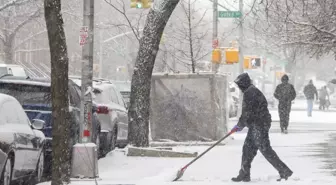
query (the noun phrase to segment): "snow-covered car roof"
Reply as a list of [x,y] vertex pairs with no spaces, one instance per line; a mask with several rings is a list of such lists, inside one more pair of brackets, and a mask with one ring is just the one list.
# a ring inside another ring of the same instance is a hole
[[28,85],[39,86],[50,87],[51,84],[49,80],[49,82],[44,80],[34,79],[23,79],[13,78],[10,78],[6,79],[0,79],[0,82],[3,83],[20,84],[24,84]]
[[[49,87],[51,86],[51,82],[50,79],[44,78],[30,78],[28,79],[21,77],[8,76],[5,78],[0,79],[0,83],[5,83],[20,84],[24,84],[28,85],[37,86]],[[70,79],[72,82],[74,81]]]
[[[116,88],[116,84],[115,86],[111,81],[103,79],[94,79],[93,82],[93,88],[94,88],[100,91],[104,91],[106,89],[111,87],[111,86],[115,88]],[[80,87],[81,87],[81,78],[72,76],[69,78]]]
[[0,62],[0,67],[19,67],[24,68],[22,66],[14,64],[1,64]]

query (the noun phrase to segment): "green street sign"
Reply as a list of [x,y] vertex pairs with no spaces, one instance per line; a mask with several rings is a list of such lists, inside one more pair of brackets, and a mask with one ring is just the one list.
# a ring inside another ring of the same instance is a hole
[[218,16],[221,18],[240,18],[242,15],[240,11],[219,11]]

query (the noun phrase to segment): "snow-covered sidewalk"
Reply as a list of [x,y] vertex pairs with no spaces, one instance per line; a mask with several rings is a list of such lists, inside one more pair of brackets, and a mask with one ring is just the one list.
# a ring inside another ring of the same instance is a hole
[[[173,184],[190,185],[232,185],[237,183],[230,182],[231,177],[236,176],[240,167],[241,154],[244,138],[246,134],[246,129],[244,132],[235,134],[227,145],[216,147],[201,159],[188,168],[180,182],[171,182],[178,169],[191,160],[190,158],[186,159],[131,157],[127,157],[122,151],[118,150],[111,153],[99,161],[99,166],[100,180],[97,181],[99,185],[126,184],[157,185],[169,185]],[[301,111],[291,113],[299,117],[292,116],[295,121],[291,123],[289,135],[282,135],[277,130],[279,123],[275,122],[272,126],[272,131],[270,135],[271,143],[274,149],[280,157],[294,172],[293,176],[287,181],[280,183],[291,185],[331,185],[335,184],[336,178],[331,175],[331,173],[323,169],[325,159],[314,157],[322,147],[318,143],[325,142],[333,131],[329,130],[336,130],[336,113],[316,113],[316,118],[310,118],[311,120],[300,114],[306,114]],[[252,164],[252,184],[265,185],[279,184],[276,180],[278,176],[277,172],[265,159],[259,152]],[[201,152],[205,150],[206,146],[195,146],[191,147],[176,147],[173,149],[178,150],[196,152]],[[71,185],[94,185],[94,182],[82,181],[77,182],[72,182]],[[304,130],[307,132],[294,132],[294,130]]]

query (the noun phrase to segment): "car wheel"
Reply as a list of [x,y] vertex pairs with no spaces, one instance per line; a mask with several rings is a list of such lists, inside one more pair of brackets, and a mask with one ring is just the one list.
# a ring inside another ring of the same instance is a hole
[[114,127],[112,134],[111,140],[110,151],[113,151],[116,147],[117,139],[118,131],[117,127]]
[[97,148],[97,153],[99,159],[100,156],[100,138],[98,134],[96,137],[96,139],[95,143]]
[[43,152],[41,152],[37,167],[36,172],[36,178],[35,176],[37,183],[41,182],[44,175],[44,150],[41,151]]
[[38,161],[35,172],[31,179],[29,184],[32,185],[38,184],[38,183],[42,182],[44,176],[45,170],[44,165],[45,165],[44,163],[45,159],[44,155],[45,156],[44,150],[42,150],[42,151],[38,160]]
[[0,181],[0,184],[5,185],[9,185],[11,184],[12,170],[12,166],[10,158],[9,157],[6,161],[6,163],[3,170]]

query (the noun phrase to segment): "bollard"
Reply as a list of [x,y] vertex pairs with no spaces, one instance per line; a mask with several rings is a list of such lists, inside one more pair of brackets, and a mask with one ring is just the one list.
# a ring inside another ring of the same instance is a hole
[[98,150],[96,144],[92,143],[77,143],[77,144],[73,146],[72,161],[71,174],[71,178],[96,178],[99,176],[98,169]]

